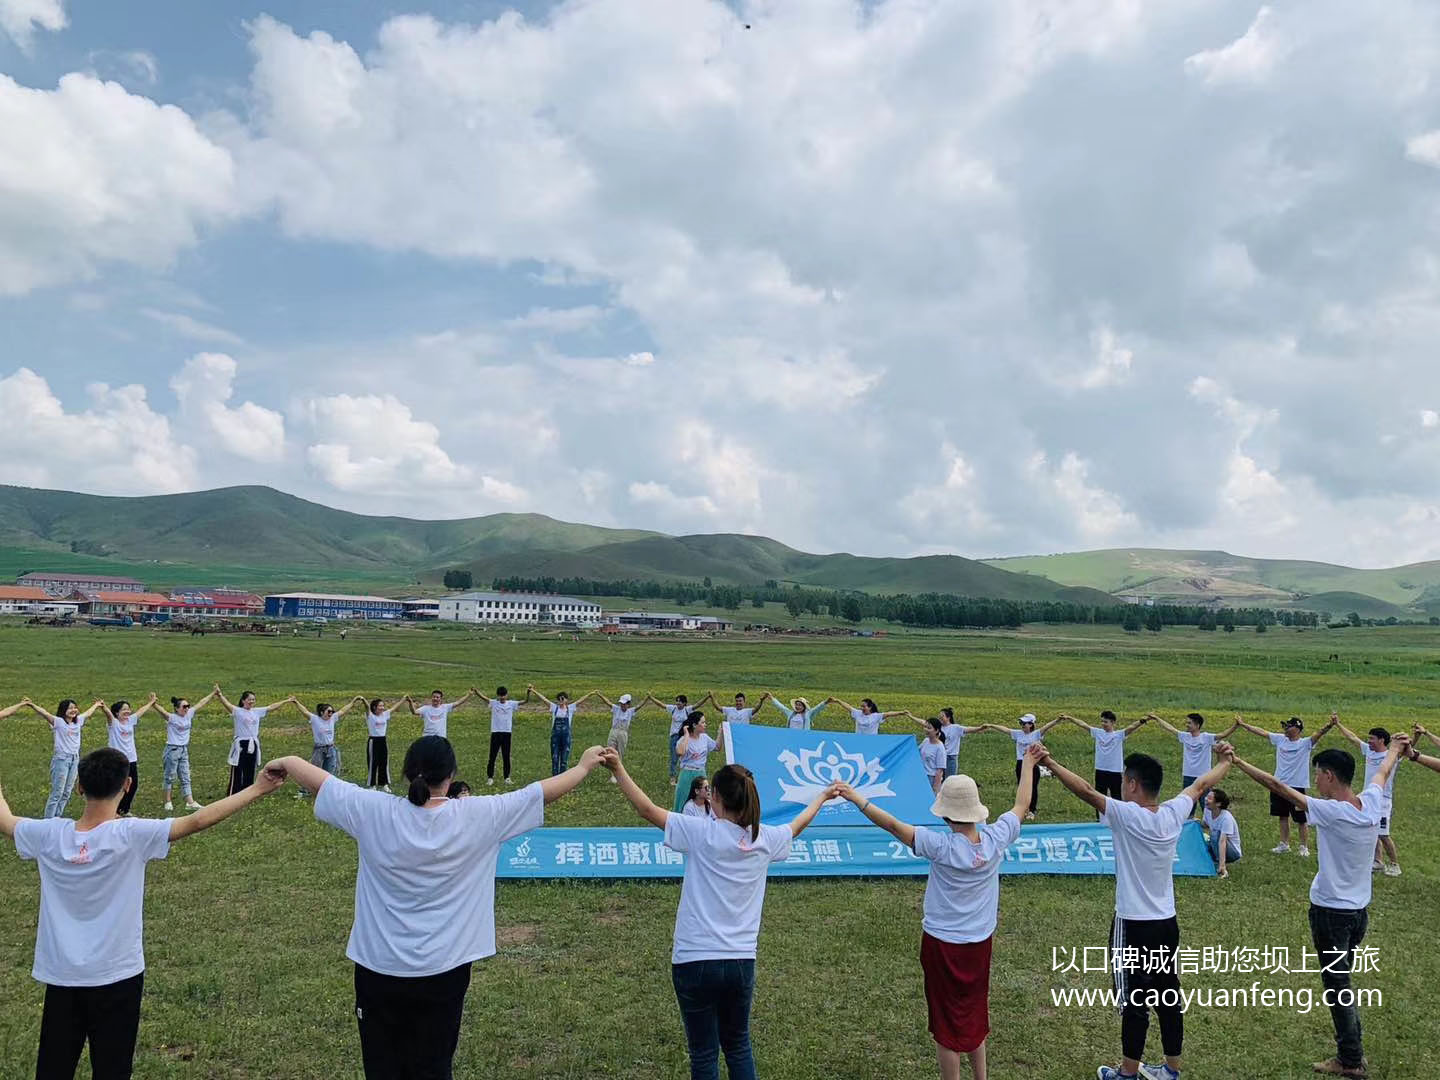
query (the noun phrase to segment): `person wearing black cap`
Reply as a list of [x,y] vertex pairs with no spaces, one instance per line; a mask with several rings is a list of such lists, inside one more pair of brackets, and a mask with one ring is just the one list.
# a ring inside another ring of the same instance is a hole
[[[1259,737],[1268,739],[1276,751],[1275,775],[1291,789],[1304,794],[1309,788],[1311,754],[1315,745],[1339,720],[1332,714],[1330,722],[1312,737],[1303,737],[1304,723],[1299,717],[1293,716],[1284,722],[1282,733],[1269,732],[1248,723],[1237,716],[1236,721],[1239,727]],[[1299,829],[1299,856],[1308,857],[1308,821],[1304,805],[1294,803],[1272,792],[1270,802],[1270,816],[1279,819],[1279,842],[1271,853],[1281,854],[1290,852],[1290,825],[1292,818]]]

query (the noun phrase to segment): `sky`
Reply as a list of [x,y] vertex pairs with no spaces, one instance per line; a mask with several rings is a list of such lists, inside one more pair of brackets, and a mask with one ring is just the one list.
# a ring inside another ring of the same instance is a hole
[[104,0],[0,0],[0,413],[7,427],[0,483],[142,495],[258,482],[352,511],[450,518],[513,510],[673,533],[758,532],[807,551],[987,556],[1126,546],[1187,547],[1381,567],[1440,556],[1440,7],[1433,0],[1253,2],[1221,0],[573,0],[565,3],[417,2],[412,9],[356,0],[118,4]]

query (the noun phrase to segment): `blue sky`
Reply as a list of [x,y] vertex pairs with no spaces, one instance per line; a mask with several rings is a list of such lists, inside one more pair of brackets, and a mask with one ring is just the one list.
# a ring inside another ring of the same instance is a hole
[[760,532],[808,550],[989,555],[1131,545],[1201,547],[1377,566],[1440,557],[1440,371],[1432,357],[1439,298],[1440,24],[1434,5],[1097,0],[746,0],[580,0],[559,4],[175,3],[0,0],[0,409],[24,436],[0,468],[0,482],[132,494],[261,482],[351,510],[449,518],[511,509],[671,532]]

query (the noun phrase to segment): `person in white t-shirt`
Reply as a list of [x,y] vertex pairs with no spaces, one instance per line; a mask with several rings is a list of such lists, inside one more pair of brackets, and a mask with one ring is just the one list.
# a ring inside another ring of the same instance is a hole
[[706,776],[709,755],[718,749],[720,744],[708,734],[708,721],[702,712],[696,710],[691,712],[685,721],[677,747],[680,757],[681,772],[672,809],[676,812],[683,812],[687,794],[696,777]]
[[[734,696],[734,705],[721,707],[722,712],[725,722],[741,725],[747,725],[751,723],[755,712],[763,707],[764,703],[770,696],[770,692],[764,691],[753,707],[748,704],[746,695],[742,692],[737,692]],[[710,694],[710,700],[715,701],[713,690]]]
[[[317,703],[314,713],[306,709],[292,694],[290,700],[305,713],[312,732],[312,746],[311,763],[323,769],[329,774],[339,776],[341,769],[341,755],[336,740],[336,729],[338,720],[357,703],[364,705],[364,698],[357,695],[339,709],[327,703]],[[297,798],[308,797],[309,792],[301,785],[297,791]]]
[[786,719],[786,727],[791,730],[811,730],[816,716],[829,704],[836,699],[828,697],[811,708],[806,698],[800,697],[794,698],[788,707],[774,694],[767,692],[769,698]]
[[[1038,728],[1036,717],[1031,713],[1026,713],[1019,718],[1020,728],[1000,728],[1014,740],[1016,753],[1015,769],[1016,781],[1018,785],[1025,753],[1029,746],[1041,741],[1044,735],[1060,722],[1060,716]],[[1032,786],[1029,808],[1024,816],[1025,820],[1035,819],[1038,803],[1039,773],[1035,782]]]
[[491,698],[472,688],[473,692],[488,703],[491,714],[490,741],[487,768],[487,786],[494,786],[496,755],[503,757],[503,778],[506,785],[512,784],[511,773],[511,753],[514,716],[516,709],[532,700],[533,692],[528,688],[524,699],[510,699],[506,686],[498,686],[495,697]]
[[1205,717],[1196,711],[1186,715],[1184,731],[1173,726],[1153,712],[1147,715],[1146,719],[1155,721],[1164,730],[1176,736],[1182,748],[1181,787],[1187,787],[1197,778],[1214,766],[1213,747],[1217,741],[1227,741],[1239,725],[1239,717],[1226,730],[1216,733],[1203,732]]
[[[631,694],[623,693],[613,702],[602,693],[596,692],[598,697],[612,710],[612,725],[607,740],[607,747],[615,749],[622,758],[627,750],[632,722],[639,710],[644,707],[646,701],[634,702]],[[618,783],[617,778],[612,774],[611,780]]]
[[[1391,772],[1384,790],[1385,804],[1371,870],[1381,871],[1387,876],[1401,876],[1401,871],[1397,851],[1391,834],[1394,808],[1394,785],[1397,770]],[[1366,739],[1362,739],[1340,722],[1337,726],[1340,733],[1355,746],[1365,761],[1365,778],[1361,788],[1369,785],[1387,755],[1392,736],[1388,730],[1378,726],[1370,729]]]
[[157,695],[152,691],[148,700],[137,710],[132,710],[128,701],[121,700],[110,703],[108,707],[107,726],[108,746],[123,753],[129,763],[129,784],[117,807],[117,812],[121,817],[128,816],[138,785],[138,753],[135,741],[135,728],[140,718],[151,709],[156,707]]
[[1121,798],[1125,741],[1128,736],[1135,733],[1146,722],[1143,718],[1122,729],[1117,727],[1118,721],[1116,715],[1112,710],[1106,709],[1099,714],[1100,727],[1089,725],[1068,714],[1062,714],[1060,718],[1073,724],[1091,736],[1094,743],[1094,788],[1102,794],[1112,798]]
[[701,699],[692,707],[686,694],[680,693],[675,694],[673,703],[666,703],[655,696],[653,692],[647,692],[642,702],[653,704],[665,710],[670,720],[668,737],[669,741],[668,767],[671,785],[676,786],[678,782],[679,762],[679,755],[676,748],[681,736],[681,730],[692,711],[697,711],[703,708],[707,698],[713,699],[713,694]]
[[448,718],[451,712],[464,706],[478,692],[472,688],[453,702],[445,703],[442,691],[438,689],[432,690],[427,704],[417,706],[412,698],[408,695],[403,699],[412,714],[419,715],[422,719],[422,735],[438,735],[446,738],[448,734]]
[[[1002,734],[1009,734],[1009,729],[996,724],[962,725],[956,721],[953,707],[946,706],[939,709],[939,717],[942,722],[942,738],[945,748],[945,776],[957,775],[959,751],[963,740],[966,736],[982,732],[990,731]],[[927,726],[927,721],[907,710],[906,714],[923,729]]]
[[107,747],[88,753],[78,765],[78,783],[86,805],[78,822],[67,818],[29,819],[15,816],[0,791],[0,833],[13,838],[18,856],[38,863],[40,882],[39,915],[32,976],[45,986],[35,1076],[72,1078],[87,1040],[94,1077],[130,1077],[139,1024],[145,965],[143,946],[143,905],[146,862],[166,858],[171,844],[220,822],[279,786],[265,778],[243,791],[179,819],[119,818],[118,805],[130,784],[129,763],[122,751]]
[[[218,683],[214,687],[214,692],[224,706],[232,712],[233,735],[230,753],[227,762],[230,767],[228,794],[236,794],[254,783],[256,770],[261,754],[259,735],[261,720],[272,710],[290,703],[294,700],[288,696],[268,706],[256,707],[256,697],[252,691],[246,690],[241,693],[238,706],[227,700]],[[296,706],[303,714],[304,710],[297,702]]]
[[[1268,740],[1276,751],[1275,775],[1292,788],[1303,793],[1309,788],[1311,755],[1315,746],[1339,721],[1333,713],[1330,722],[1312,737],[1303,737],[1304,722],[1294,715],[1285,721],[1282,733],[1269,732],[1236,718],[1237,725],[1252,734]],[[1309,857],[1307,817],[1304,808],[1272,793],[1270,801],[1270,815],[1279,820],[1279,842],[1271,853],[1281,854],[1290,852],[1290,825],[1292,818],[1299,829],[1299,856]]]
[[989,810],[980,801],[977,783],[965,774],[945,778],[931,809],[950,829],[918,828],[900,821],[845,784],[838,785],[840,795],[858,807],[865,816],[931,864],[925,892],[920,953],[930,1031],[936,1043],[941,1080],[959,1080],[962,1054],[968,1055],[975,1080],[987,1080],[986,1042],[990,1030],[988,1000],[993,937],[998,918],[999,870],[1007,849],[1018,839],[1043,746],[1027,751],[1012,808],[988,825]]
[[925,737],[919,748],[922,766],[928,778],[933,792],[938,793],[945,776],[945,746],[943,740],[943,722],[936,716],[925,721],[926,728]]
[[838,698],[830,699],[850,714],[855,726],[855,733],[862,735],[877,735],[884,721],[894,717],[908,715],[908,710],[881,711],[871,697],[861,698],[860,706],[856,708]]
[[645,821],[663,830],[666,846],[687,855],[672,949],[672,980],[686,1032],[692,1079],[718,1076],[718,1058],[722,1050],[732,1080],[755,1077],[749,1030],[757,942],[769,864],[788,859],[792,843],[828,800],[839,797],[836,785],[825,789],[786,826],[761,824],[761,802],[750,770],[734,763],[718,769],[711,782],[712,819],[675,813],[656,806],[627,773],[616,748],[606,748],[600,762],[613,771],[622,792]]
[[366,715],[367,737],[366,751],[367,763],[367,775],[366,786],[372,789],[391,792],[391,780],[388,761],[388,728],[394,708],[404,703],[404,699],[388,705],[382,698],[373,698],[367,704]]
[[186,697],[171,697],[172,710],[166,714],[166,744],[162,760],[163,808],[167,811],[173,810],[172,793],[174,781],[178,776],[187,809],[199,809],[202,805],[193,798],[189,753],[189,747],[195,715],[215,697],[216,692],[213,688],[208,694],[192,704]]
[[1204,828],[1209,831],[1209,848],[1212,858],[1216,863],[1218,877],[1228,878],[1228,865],[1242,859],[1242,849],[1238,824],[1230,810],[1230,797],[1223,789],[1216,787],[1209,792],[1205,799],[1205,807],[1202,820]]
[[502,842],[543,825],[544,807],[574,790],[599,763],[600,747],[587,748],[577,765],[561,774],[497,796],[448,798],[457,769],[453,746],[441,736],[422,736],[408,748],[402,770],[409,787],[404,800],[364,789],[332,776],[299,757],[286,757],[266,764],[266,773],[289,777],[316,790],[315,817],[355,838],[359,851],[353,923],[345,955],[354,963],[355,1003],[364,1073],[368,1080],[450,1076],[473,962],[495,954],[495,871]]
[[82,712],[73,699],[62,699],[53,714],[35,704],[27,697],[19,704],[30,709],[46,721],[52,730],[53,748],[50,770],[50,791],[44,807],[43,817],[49,819],[63,814],[77,781],[82,729],[93,712],[105,704],[98,699]]
[[686,816],[713,818],[714,814],[711,808],[711,791],[708,778],[703,775],[698,775],[692,780],[682,812]]
[[[1133,753],[1124,758],[1123,799],[1105,797],[1081,777],[1058,763],[1046,748],[1042,760],[1067,789],[1101,814],[1100,821],[1111,829],[1115,867],[1115,910],[1110,929],[1110,964],[1121,1009],[1121,1066],[1101,1065],[1097,1070],[1097,1080],[1132,1080],[1143,1070],[1147,1080],[1176,1080],[1182,1068],[1184,1023],[1178,968],[1179,931],[1174,900],[1173,869],[1179,839],[1194,804],[1223,779],[1231,765],[1225,758],[1170,800],[1157,803],[1163,784],[1163,765],[1149,754]],[[1165,1062],[1152,1065],[1142,1063],[1152,1006],[1157,1013]]]
[[596,692],[592,691],[571,702],[566,691],[558,691],[553,702],[531,684],[527,688],[527,694],[532,695],[549,708],[552,719],[551,742],[552,764],[552,776],[558,775],[568,769],[572,742],[573,722],[577,709]]
[[1336,1056],[1313,1065],[1316,1073],[1361,1078],[1367,1075],[1361,1022],[1355,1007],[1351,981],[1354,954],[1366,935],[1372,890],[1371,863],[1385,802],[1384,791],[1401,756],[1408,753],[1409,743],[1404,735],[1395,735],[1378,769],[1358,797],[1352,790],[1356,760],[1345,750],[1327,749],[1314,756],[1315,798],[1229,752],[1234,765],[1272,793],[1307,812],[1317,831],[1317,871],[1310,889],[1309,923],[1335,1032]]

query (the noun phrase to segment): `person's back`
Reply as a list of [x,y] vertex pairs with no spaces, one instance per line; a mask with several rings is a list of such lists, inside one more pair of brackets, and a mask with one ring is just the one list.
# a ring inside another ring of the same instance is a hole
[[923,930],[940,940],[955,943],[981,942],[993,934],[997,920],[1000,866],[1007,850],[1019,836],[1022,823],[1014,813],[1005,813],[992,824],[977,825],[978,841],[972,841],[960,832],[921,828],[915,830],[915,854],[931,863],[924,899]]
[[788,858],[793,834],[788,826],[759,825],[759,834],[752,839],[751,830],[726,819],[670,814],[665,827],[665,844],[687,855],[680,901],[676,917],[672,963],[684,963],[700,959],[755,958],[769,864]]

